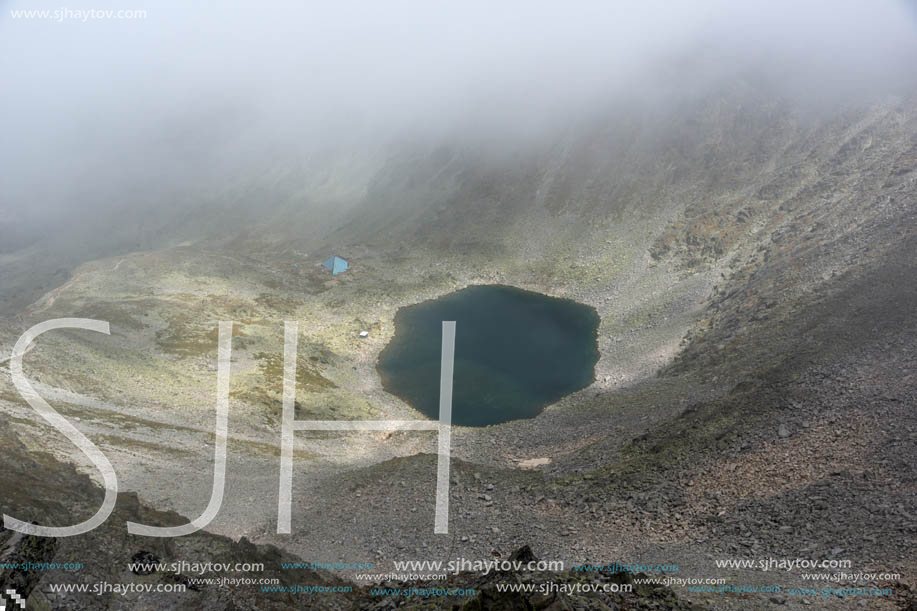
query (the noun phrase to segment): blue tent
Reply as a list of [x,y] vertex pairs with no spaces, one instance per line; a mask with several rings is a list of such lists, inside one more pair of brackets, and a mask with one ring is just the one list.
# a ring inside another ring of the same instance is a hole
[[332,272],[333,275],[337,275],[347,270],[348,268],[348,262],[344,259],[338,256],[333,256],[322,263],[323,267]]

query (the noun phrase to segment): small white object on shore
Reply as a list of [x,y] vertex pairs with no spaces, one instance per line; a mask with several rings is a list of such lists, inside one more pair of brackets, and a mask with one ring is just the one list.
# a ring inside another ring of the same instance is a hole
[[358,334],[361,338],[365,338],[368,337],[369,333],[368,331],[362,331]]

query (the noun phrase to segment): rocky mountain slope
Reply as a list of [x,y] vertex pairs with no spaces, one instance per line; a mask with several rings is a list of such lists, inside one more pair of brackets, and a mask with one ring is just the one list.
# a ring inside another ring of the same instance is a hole
[[[83,316],[111,321],[111,337],[75,332],[43,337],[26,359],[27,372],[55,404],[110,455],[123,484],[147,505],[196,516],[209,488],[217,320],[235,320],[228,499],[212,531],[280,547],[303,558],[389,564],[398,559],[505,556],[537,536],[537,555],[571,563],[640,559],[679,564],[684,576],[723,577],[732,585],[811,586],[798,575],[716,568],[713,559],[794,556],[852,559],[857,566],[898,573],[894,596],[868,601],[875,608],[896,608],[914,581],[917,424],[914,419],[917,228],[917,104],[912,96],[813,112],[740,81],[666,111],[624,101],[553,136],[513,148],[468,141],[405,146],[327,161],[283,159],[183,204],[157,208],[145,225],[142,249],[129,240],[60,263],[64,276],[15,281],[0,334],[4,354],[27,325],[54,317]],[[596,383],[529,420],[455,432],[450,537],[432,534],[435,436],[423,433],[298,434],[292,537],[275,535],[283,320],[300,321],[299,413],[318,419],[413,419],[421,416],[382,390],[374,367],[399,307],[476,283],[512,284],[593,305],[601,316]],[[61,460],[75,460],[72,445],[54,438],[17,396],[7,376],[0,379],[0,406],[27,449],[49,449]],[[717,608],[763,608],[776,604],[830,608],[843,601],[776,594],[745,598],[678,589],[676,595]],[[328,254],[341,254],[353,263],[349,273],[331,279],[315,266]],[[3,254],[0,272],[22,280],[29,250]],[[116,235],[137,236],[141,228],[124,221]]]

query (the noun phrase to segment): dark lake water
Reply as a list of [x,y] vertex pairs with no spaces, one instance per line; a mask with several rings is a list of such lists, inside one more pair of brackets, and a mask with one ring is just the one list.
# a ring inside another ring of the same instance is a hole
[[594,367],[598,359],[597,332],[599,317],[594,308],[569,300],[556,298],[507,286],[485,285],[469,287],[436,299],[401,308],[395,316],[396,334],[380,355],[378,367],[385,390],[401,398],[433,419],[438,419],[442,321],[456,321],[452,422],[457,425],[480,426],[536,416],[543,408],[570,393],[588,386],[594,381]]

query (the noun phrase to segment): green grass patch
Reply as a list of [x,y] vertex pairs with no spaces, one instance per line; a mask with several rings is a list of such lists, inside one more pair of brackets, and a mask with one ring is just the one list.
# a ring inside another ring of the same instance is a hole
[[[219,329],[217,325],[213,324],[204,325],[194,320],[190,314],[179,314],[171,318],[167,327],[156,332],[156,343],[164,352],[179,356],[199,356],[216,352],[218,345]],[[245,337],[244,324],[240,323],[234,323],[231,337]]]

